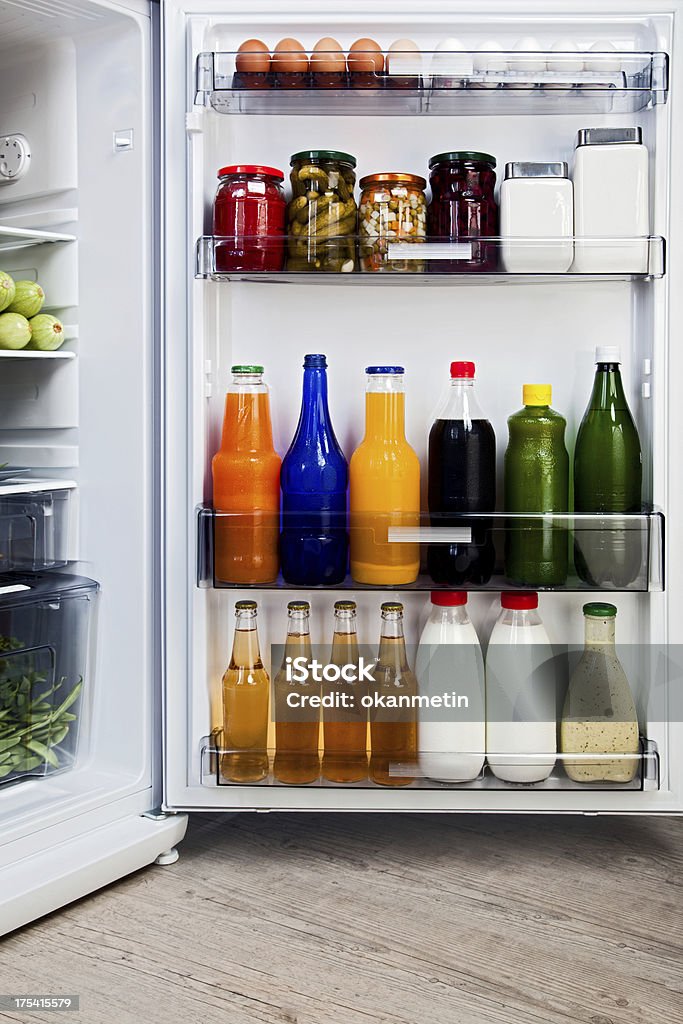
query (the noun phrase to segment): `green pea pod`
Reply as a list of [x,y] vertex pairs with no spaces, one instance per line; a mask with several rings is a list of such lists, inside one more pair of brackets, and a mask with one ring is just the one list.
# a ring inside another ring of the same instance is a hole
[[34,739],[26,741],[24,745],[30,750],[49,763],[52,767],[59,768],[59,762],[57,756],[44,744]]

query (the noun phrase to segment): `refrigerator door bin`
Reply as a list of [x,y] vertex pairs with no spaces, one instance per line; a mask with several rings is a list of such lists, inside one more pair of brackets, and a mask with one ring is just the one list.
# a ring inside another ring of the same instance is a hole
[[33,481],[26,481],[26,491],[19,493],[8,493],[16,490],[16,485],[0,485],[0,572],[37,572],[65,565],[68,559],[69,512],[72,487],[60,487],[55,480],[50,489],[31,490]]
[[90,579],[56,573],[43,575],[4,577],[0,586],[0,783],[8,783],[26,777],[41,777],[65,771],[75,764],[89,704],[88,692],[92,686],[89,652],[93,622],[92,607],[100,586]]
[[[666,101],[668,93],[668,55],[662,52],[544,52],[424,51],[383,53],[385,71],[356,75],[345,70],[339,73],[339,83],[322,83],[305,71],[300,81],[281,82],[276,72],[238,74],[235,52],[205,52],[198,55],[196,65],[196,103],[226,114],[333,114],[337,115],[500,114],[632,113]],[[528,71],[529,57],[544,70]],[[546,70],[549,61],[554,70]],[[585,66],[576,71],[577,63]]]
[[[385,520],[381,541],[391,544],[420,544],[423,566],[428,545],[441,544],[466,546],[474,550],[493,541],[496,553],[495,571],[486,583],[453,580],[443,586],[449,589],[496,591],[518,588],[549,591],[650,592],[664,590],[664,516],[660,511],[652,510],[634,514],[600,514],[520,513],[516,514],[492,513],[460,518],[457,526],[451,516],[446,526],[430,525],[428,516],[423,513],[421,524],[394,527]],[[230,581],[216,563],[217,542],[228,554],[237,539],[252,536],[256,530],[268,527],[256,513],[228,513],[204,506],[197,509],[197,586],[218,588],[297,589],[278,576],[277,580],[266,582]],[[567,571],[564,578],[517,579],[506,574],[506,547],[528,539],[533,543],[552,544],[554,553],[567,551]],[[398,586],[392,584],[371,586],[357,583],[349,576],[338,586],[303,589],[357,590],[432,590],[441,588],[423,571],[414,583]],[[574,567],[574,561],[582,566],[580,576]]]
[[[413,779],[408,788],[403,785],[394,787],[400,789],[410,788],[442,791],[452,789],[470,791],[493,790],[538,792],[550,790],[597,791],[605,790],[636,791],[659,789],[660,772],[659,756],[655,742],[641,737],[639,754],[602,755],[568,754],[542,752],[517,755],[491,753],[491,758],[499,765],[513,766],[518,769],[531,769],[540,763],[555,765],[548,778],[541,782],[531,784],[503,782],[495,775],[487,761],[475,781],[457,783],[441,782],[427,777],[418,763],[390,763],[388,775]],[[227,778],[221,767],[224,758],[245,753],[224,748],[220,744],[220,732],[203,738],[201,745],[201,784],[210,787],[240,787],[257,785],[259,789],[271,786],[279,788],[297,788],[278,782],[273,773],[274,749],[267,750],[270,773],[259,783],[236,783]],[[589,771],[600,765],[605,775],[634,774],[628,782],[607,781],[578,782],[569,777],[564,766],[571,766]],[[337,783],[328,781],[320,773],[314,781],[302,785],[335,789],[391,789],[392,787],[380,786],[369,779],[353,783]],[[459,751],[448,754],[440,750],[435,757],[477,758],[480,754]]]
[[[427,239],[420,241],[389,241],[381,254],[381,268],[377,271],[361,269],[372,261],[378,244],[366,235],[350,235],[317,239],[313,236],[281,237],[248,236],[234,237],[209,235],[200,237],[196,245],[195,278],[219,281],[283,281],[308,285],[312,283],[373,284],[391,279],[404,283],[469,285],[479,280],[496,279],[608,280],[638,280],[663,277],[665,270],[665,240],[661,237],[560,237],[556,238],[484,236],[462,239],[456,242]],[[297,244],[304,247],[293,257],[291,251],[285,256],[282,270],[251,269],[260,252],[282,250]],[[585,254],[589,259],[592,252],[598,252],[614,270],[607,272],[584,272],[573,269],[572,259]],[[514,255],[517,266],[535,268],[523,271],[505,271],[500,250]],[[564,254],[569,269],[561,272],[551,269],[561,263]],[[544,261],[548,262],[548,270],[541,269]]]

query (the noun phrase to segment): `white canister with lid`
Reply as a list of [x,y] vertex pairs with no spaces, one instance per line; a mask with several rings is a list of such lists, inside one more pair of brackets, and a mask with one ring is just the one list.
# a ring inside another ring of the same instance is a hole
[[591,128],[579,130],[573,175],[575,236],[586,241],[576,241],[573,271],[583,273],[648,273],[649,199],[648,150],[642,142],[642,129],[638,127],[625,128]]
[[562,273],[568,270],[573,260],[573,192],[566,163],[513,162],[506,164],[504,180],[501,185],[500,202],[501,234],[503,238],[501,245],[502,264],[506,271],[514,273]]

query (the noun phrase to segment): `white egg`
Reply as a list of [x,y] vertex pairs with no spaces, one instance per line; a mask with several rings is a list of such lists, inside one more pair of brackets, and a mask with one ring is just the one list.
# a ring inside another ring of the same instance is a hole
[[[524,53],[524,55],[509,62],[509,66],[511,70],[532,72],[538,72],[546,70],[546,62],[541,55],[542,48],[536,38],[530,36],[521,38],[513,48],[517,51]],[[538,56],[535,55],[534,51],[538,52]]]
[[467,52],[464,43],[455,37],[449,37],[439,42],[431,62],[431,74],[443,76],[466,77],[471,75],[473,71],[473,65],[471,55]]
[[503,48],[496,40],[486,40],[478,49],[479,52],[474,55],[474,69],[479,72],[502,72],[507,70],[507,62],[505,57],[495,55],[503,52]]
[[408,39],[399,39],[392,43],[388,51],[386,61],[386,70],[389,75],[411,77],[422,73],[422,55],[417,44]]
[[552,45],[552,51],[566,55],[573,54],[577,54],[576,58],[569,56],[562,56],[561,58],[548,60],[547,67],[549,71],[558,72],[572,72],[583,71],[584,67],[584,60],[578,57],[578,48],[572,39],[562,38]]
[[[617,57],[604,56],[598,59],[585,61],[585,69],[594,72],[617,73],[621,71],[621,60]],[[597,42],[591,46],[591,51],[602,54],[616,53],[616,47],[609,41]]]

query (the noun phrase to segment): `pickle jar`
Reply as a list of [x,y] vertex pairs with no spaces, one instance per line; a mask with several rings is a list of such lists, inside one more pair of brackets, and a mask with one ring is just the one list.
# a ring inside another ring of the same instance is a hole
[[498,236],[498,207],[494,196],[496,159],[489,154],[469,151],[440,153],[429,160],[432,199],[428,209],[428,238],[445,242],[463,242],[469,245],[469,254],[460,259],[430,260],[427,265],[428,273],[491,272],[497,267],[497,242],[476,242],[477,237]]
[[427,205],[425,196],[426,180],[420,176],[404,173],[379,173],[361,178],[360,185],[362,191],[360,205],[359,230],[359,254],[361,270],[365,272],[389,272],[420,273],[425,271],[425,260],[419,257],[420,250],[390,257],[390,244],[403,243],[409,246],[424,244],[426,237]]
[[287,271],[351,272],[356,269],[357,208],[354,195],[356,159],[348,154],[329,150],[310,150],[292,155],[290,179],[292,190],[292,199],[288,207],[288,248]]

